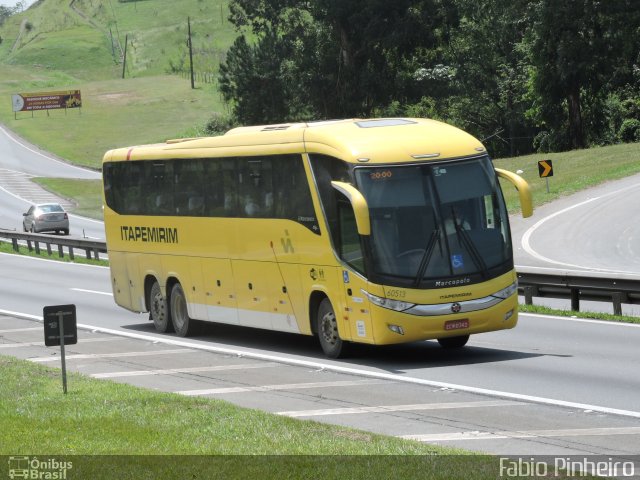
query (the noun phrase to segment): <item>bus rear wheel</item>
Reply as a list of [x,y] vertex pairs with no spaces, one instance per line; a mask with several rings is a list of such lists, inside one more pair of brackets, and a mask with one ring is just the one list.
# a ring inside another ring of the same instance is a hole
[[166,298],[162,294],[160,286],[158,282],[154,281],[149,294],[149,305],[150,317],[154,324],[156,330],[161,333],[173,332],[173,325],[169,317]]
[[330,358],[340,358],[346,356],[348,348],[348,344],[339,337],[337,322],[335,313],[329,299],[325,298],[319,305],[317,317],[317,332],[320,344],[326,356]]
[[469,335],[461,335],[463,336],[449,337],[445,338],[441,338],[437,340],[440,345],[444,348],[450,349],[455,348],[460,348],[466,345],[469,339]]
[[194,321],[189,318],[185,293],[180,283],[176,283],[171,289],[170,302],[171,321],[176,334],[182,337],[186,337],[192,334],[195,330]]

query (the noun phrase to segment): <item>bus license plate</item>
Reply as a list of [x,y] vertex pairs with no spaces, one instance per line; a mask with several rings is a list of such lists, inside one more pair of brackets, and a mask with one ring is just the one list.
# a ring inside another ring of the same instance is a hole
[[469,320],[467,319],[462,319],[460,320],[456,320],[446,321],[444,324],[444,330],[447,331],[453,330],[464,329],[469,328]]

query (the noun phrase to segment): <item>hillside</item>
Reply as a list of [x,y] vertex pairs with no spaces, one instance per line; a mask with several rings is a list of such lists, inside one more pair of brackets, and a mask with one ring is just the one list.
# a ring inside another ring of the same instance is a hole
[[[0,121],[28,140],[68,160],[97,168],[104,151],[115,146],[154,142],[177,136],[190,135],[215,113],[224,110],[214,84],[218,66],[236,35],[228,20],[228,0],[151,0],[122,2],[114,0],[40,0],[24,12],[11,16],[0,28],[0,96],[6,98],[15,93],[71,89],[81,89],[83,102],[81,112],[50,111],[31,114],[22,112],[14,116],[8,101],[0,103]],[[196,78],[196,89],[192,91],[188,77],[187,17],[191,20]],[[125,38],[128,38],[125,76],[122,80]]]
[[219,63],[236,34],[228,20],[228,0],[149,0],[124,2],[115,0],[41,0],[23,13],[12,16],[0,29],[3,41],[0,45],[0,61],[5,64],[60,70],[83,80],[104,79],[120,75],[125,36],[128,36],[127,76],[157,75],[188,68],[186,41],[187,35],[187,17],[191,19],[195,69],[202,73],[215,73]]

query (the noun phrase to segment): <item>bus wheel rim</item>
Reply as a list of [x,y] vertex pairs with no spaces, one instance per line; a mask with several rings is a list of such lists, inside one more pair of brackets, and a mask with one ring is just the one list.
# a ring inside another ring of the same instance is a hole
[[323,317],[321,323],[321,334],[325,342],[332,345],[336,344],[338,337],[337,323],[336,321],[335,314],[328,312]]

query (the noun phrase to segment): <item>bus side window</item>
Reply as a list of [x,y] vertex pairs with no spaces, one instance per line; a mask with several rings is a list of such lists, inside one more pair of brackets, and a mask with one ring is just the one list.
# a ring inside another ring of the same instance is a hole
[[186,160],[176,160],[174,166],[174,190],[175,212],[178,215],[195,216],[201,216],[204,204],[203,189],[204,168],[202,159],[190,159]]

